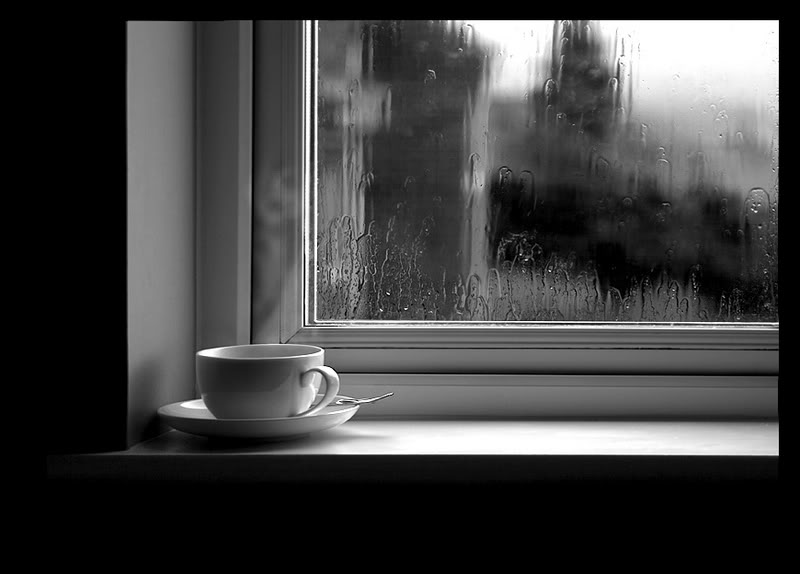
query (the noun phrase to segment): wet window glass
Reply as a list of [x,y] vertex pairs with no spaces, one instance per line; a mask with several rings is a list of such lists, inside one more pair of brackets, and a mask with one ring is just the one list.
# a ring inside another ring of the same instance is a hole
[[623,21],[422,21],[322,21],[315,24],[312,221],[309,265],[314,318],[318,323],[347,321],[638,322],[778,322],[778,24],[770,21]]

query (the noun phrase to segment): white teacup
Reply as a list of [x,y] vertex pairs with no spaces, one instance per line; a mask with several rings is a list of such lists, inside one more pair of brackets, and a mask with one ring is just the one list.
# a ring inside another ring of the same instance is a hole
[[[294,344],[253,344],[204,349],[196,353],[196,372],[198,385],[203,401],[210,412],[219,419],[244,419],[279,418],[311,415],[320,411],[336,397],[340,386],[338,374],[331,368],[324,365],[324,349],[315,346]],[[322,400],[311,406],[319,390],[322,378],[326,379],[326,389]]]

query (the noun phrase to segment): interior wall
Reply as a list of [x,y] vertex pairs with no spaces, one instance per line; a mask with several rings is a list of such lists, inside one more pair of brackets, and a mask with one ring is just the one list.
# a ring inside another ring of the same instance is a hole
[[195,309],[195,24],[191,22],[162,22],[148,21],[127,23],[127,170],[128,370],[127,441],[130,445],[166,429],[159,423],[156,411],[162,405],[194,396]]

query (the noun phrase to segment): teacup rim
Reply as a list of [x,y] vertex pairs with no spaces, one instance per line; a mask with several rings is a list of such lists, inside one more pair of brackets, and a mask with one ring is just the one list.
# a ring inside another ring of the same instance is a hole
[[[222,360],[245,361],[286,360],[312,357],[324,353],[324,349],[320,347],[313,345],[293,343],[263,343],[259,344],[244,344],[220,346],[202,349],[197,351],[196,356]],[[295,347],[308,349],[312,352],[284,356],[266,357],[239,357],[218,355],[217,353],[230,349],[244,347],[279,347],[283,348],[290,347]]]

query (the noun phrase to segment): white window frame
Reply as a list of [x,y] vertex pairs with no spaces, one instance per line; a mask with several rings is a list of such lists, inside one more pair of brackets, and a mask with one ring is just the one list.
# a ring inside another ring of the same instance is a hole
[[[225,283],[204,301],[199,288],[198,346],[255,342],[309,343],[325,347],[327,362],[342,374],[343,389],[354,396],[395,390],[394,398],[371,406],[372,416],[477,416],[777,418],[779,330],[776,324],[609,325],[567,324],[440,325],[312,326],[304,318],[304,231],[312,215],[303,201],[311,159],[305,136],[312,97],[304,88],[311,79],[311,57],[305,47],[312,26],[302,21],[259,21],[239,23],[239,54],[240,90],[226,104],[239,129],[234,139],[237,158],[226,169],[237,180],[236,217],[221,223],[219,214],[200,210],[200,230],[219,245],[214,255],[204,254],[206,282]],[[235,278],[212,273],[232,259],[238,262]],[[226,319],[209,320],[209,308],[227,309]],[[253,218],[262,218],[270,224],[251,226]],[[199,170],[220,170],[201,163]],[[202,193],[231,193],[217,188]]]

